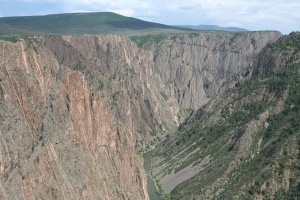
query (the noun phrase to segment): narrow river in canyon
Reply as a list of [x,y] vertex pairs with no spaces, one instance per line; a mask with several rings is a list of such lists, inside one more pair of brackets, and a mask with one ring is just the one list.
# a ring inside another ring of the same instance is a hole
[[153,181],[150,174],[151,168],[151,155],[153,150],[152,150],[148,152],[144,154],[143,153],[144,164],[144,168],[147,175],[147,188],[150,199],[151,200],[161,200],[159,192],[156,187],[155,184],[154,179]]

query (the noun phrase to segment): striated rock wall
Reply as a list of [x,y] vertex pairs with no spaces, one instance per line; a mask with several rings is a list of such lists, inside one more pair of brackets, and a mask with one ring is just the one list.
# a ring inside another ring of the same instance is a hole
[[217,94],[220,87],[226,79],[250,67],[256,59],[259,53],[266,44],[277,40],[282,35],[278,32],[274,32],[268,31],[266,32],[232,33],[210,33],[188,34],[169,36],[168,40],[164,41],[157,45],[153,45],[150,49],[153,53],[154,64],[153,73],[156,74],[155,79],[159,82],[163,82],[171,96],[175,96],[180,107],[186,109],[197,109],[204,105],[210,99]]
[[116,35],[98,36],[85,35],[79,36],[51,36],[27,38],[16,43],[0,41],[1,70],[0,75],[0,175],[0,195],[1,199],[132,199],[148,199],[145,174],[141,163],[136,155],[135,150],[145,146],[153,136],[160,136],[175,128],[185,116],[185,110],[199,108],[215,95],[226,78],[243,70],[250,66],[266,43],[275,40],[281,35],[277,32],[258,32],[241,34],[219,33],[207,33],[184,35],[170,35],[162,42],[152,42],[141,48],[128,38]]
[[32,47],[28,46],[28,42],[23,41],[16,44],[0,41],[2,63],[0,75],[1,83],[1,131],[0,160],[1,188],[0,193],[1,199],[33,199],[37,198],[44,199],[147,199],[146,186],[146,181],[142,166],[135,153],[135,139],[131,130],[121,126],[109,108],[105,106],[101,96],[95,96],[90,92],[86,79],[82,73],[63,66],[59,65],[54,55],[39,42],[30,39]]

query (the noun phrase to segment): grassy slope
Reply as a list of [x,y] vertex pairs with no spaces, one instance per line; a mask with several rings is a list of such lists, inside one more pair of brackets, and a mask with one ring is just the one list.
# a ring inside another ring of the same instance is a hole
[[202,160],[207,156],[211,158],[209,163],[204,166],[202,171],[197,175],[179,185],[171,192],[171,196],[166,195],[167,199],[171,197],[178,199],[191,199],[196,198],[205,199],[209,198],[230,199],[235,196],[241,199],[264,198],[269,199],[282,199],[289,198],[294,199],[300,196],[300,178],[299,174],[300,166],[300,71],[299,54],[300,34],[296,33],[268,47],[275,57],[277,53],[288,56],[286,68],[256,77],[255,79],[251,79],[241,86],[237,84],[222,95],[216,98],[195,114],[187,121],[185,126],[162,147],[156,151],[156,156],[165,159],[157,165],[165,167],[156,176],[164,176],[173,172],[179,172],[186,167],[200,165]]
[[8,36],[17,35],[26,35],[33,34],[33,32],[31,31],[18,28],[14,27],[11,26],[0,22],[0,36],[3,35],[10,35]]
[[183,32],[189,30],[184,28],[172,27],[161,24],[143,21],[135,18],[127,17],[113,13],[109,12],[96,12],[94,13],[82,13],[60,14],[41,16],[10,17],[0,18],[0,22],[4,23],[12,27],[18,28],[20,29],[33,31],[37,33],[58,34],[98,34],[115,33],[132,35],[133,34],[138,34],[162,32],[162,33]]

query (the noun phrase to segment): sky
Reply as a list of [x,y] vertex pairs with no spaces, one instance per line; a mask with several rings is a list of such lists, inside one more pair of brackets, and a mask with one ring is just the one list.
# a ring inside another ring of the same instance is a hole
[[154,22],[170,25],[216,25],[224,27],[229,27],[233,26],[243,28],[254,31],[257,30],[277,30],[284,34],[287,34],[293,31],[300,31],[300,0],[171,0],[80,0],[0,0],[0,17],[15,16],[21,16],[42,15],[62,13],[87,12],[102,12],[111,11],[119,14],[144,20]]

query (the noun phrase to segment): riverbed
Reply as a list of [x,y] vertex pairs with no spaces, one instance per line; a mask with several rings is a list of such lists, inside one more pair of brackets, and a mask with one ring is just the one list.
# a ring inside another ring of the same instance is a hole
[[147,175],[147,188],[150,200],[161,200],[159,192],[156,187],[155,184],[155,183],[152,179],[149,174],[150,174],[151,166],[151,155],[152,151],[146,152],[148,153],[143,154],[144,164],[144,169]]

